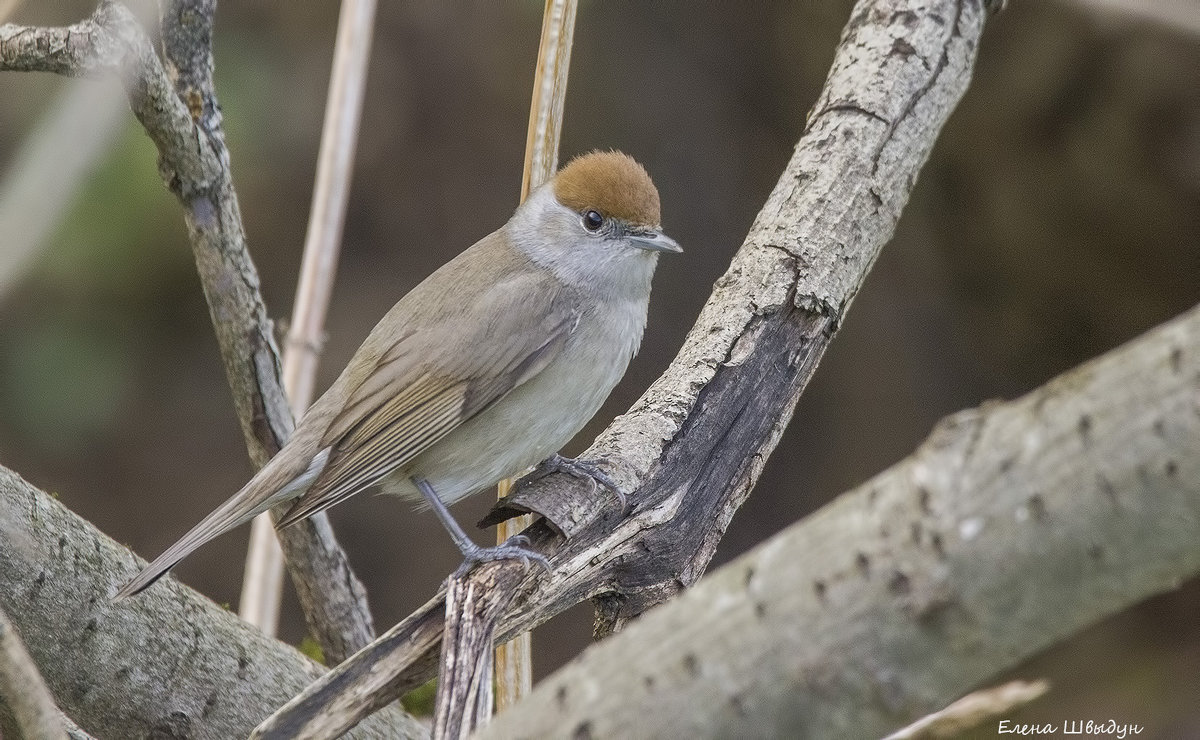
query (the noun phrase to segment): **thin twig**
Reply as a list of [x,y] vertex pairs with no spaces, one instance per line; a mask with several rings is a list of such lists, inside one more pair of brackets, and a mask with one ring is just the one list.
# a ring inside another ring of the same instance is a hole
[[[495,711],[499,712],[515,704],[532,690],[532,632],[524,632],[511,640],[496,646],[494,656]],[[524,514],[497,524],[497,543],[504,543],[511,537],[528,528],[533,522],[533,514]],[[498,499],[502,500],[510,494],[516,481],[511,479],[501,481],[497,488]]]
[[939,738],[955,738],[991,719],[1002,717],[1044,695],[1050,688],[1049,682],[1043,679],[1030,682],[1018,680],[974,692],[963,697],[943,709],[925,716],[913,723],[887,736],[884,740],[935,740]]
[[521,192],[521,201],[525,199],[531,191],[553,176],[557,168],[561,132],[578,0],[547,0],[544,15],[532,98]]
[[[553,176],[557,165],[578,0],[546,0],[530,112],[520,198],[522,203],[530,192]],[[532,634],[524,633],[495,649],[496,711],[501,711],[518,701],[532,689]],[[529,526],[533,519],[532,515],[522,515],[497,525],[497,542],[502,543]],[[498,497],[503,500],[511,491],[514,480],[504,480],[498,487]]]
[[[279,375],[279,359],[272,330],[258,287],[258,276],[249,256],[230,167],[213,79],[212,37],[216,0],[173,0],[165,4],[161,22],[164,55],[173,67],[176,93],[186,102],[202,138],[210,142],[220,166],[210,181],[171,183],[185,206],[185,217],[243,432],[255,464],[260,466],[283,445],[292,430],[293,419]],[[313,517],[279,535],[309,629],[320,643],[327,660],[338,662],[373,638],[373,628],[364,590],[357,580],[325,517]]]
[[[324,332],[323,328],[334,281],[350,191],[356,146],[365,90],[377,0],[344,0],[341,8],[314,190],[298,286],[283,358],[283,380],[293,416],[298,418],[307,408],[313,397]],[[253,521],[240,604],[240,616],[272,636],[277,629],[282,588],[283,560],[270,513],[262,514]]]
[[[212,29],[215,0],[164,0],[160,25],[164,63],[134,15],[120,2],[102,0],[91,18],[71,26],[52,28],[0,25],[0,70],[51,72],[73,77],[115,75],[124,82],[131,109],[159,151],[159,174],[183,206],[186,226],[246,445],[253,463],[260,467],[280,448],[292,431],[293,421],[279,377],[279,359],[270,322],[260,293],[258,274],[249,255],[224,140],[220,109],[213,86]],[[373,628],[364,592],[323,515],[288,528],[282,536],[288,564],[309,627],[330,660],[337,662],[372,640]]]
[[66,740],[67,736],[60,718],[60,712],[36,665],[23,644],[15,628],[0,608],[0,697],[12,712],[23,737],[27,740]]

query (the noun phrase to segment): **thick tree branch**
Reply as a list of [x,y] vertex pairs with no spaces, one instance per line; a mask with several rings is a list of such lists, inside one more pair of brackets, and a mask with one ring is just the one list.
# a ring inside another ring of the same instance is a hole
[[[589,597],[598,601],[598,633],[606,633],[699,579],[733,514],[749,492],[788,421],[796,401],[883,244],[889,240],[902,207],[942,126],[967,86],[983,21],[983,6],[975,0],[941,0],[935,3],[861,0],[852,15],[826,85],[792,159],[672,365],[627,414],[616,420],[583,456],[608,461],[608,471],[630,495],[631,511],[623,518],[610,497],[596,496],[589,485],[560,475],[542,479],[527,487],[503,516],[525,508],[547,515],[555,527],[539,521],[527,533],[551,557],[552,575],[508,561],[487,574],[498,591],[514,589],[519,593],[497,636],[503,638],[524,630]],[[332,733],[430,675],[431,655],[437,648],[444,603],[435,600],[309,689],[259,728],[262,737],[283,737],[279,730]],[[333,700],[343,713],[326,711]],[[559,545],[556,530],[568,537]]]
[[[71,76],[117,74],[124,83],[134,113],[158,148],[160,176],[183,205],[186,224],[241,426],[252,461],[261,467],[280,447],[292,431],[292,419],[280,379],[279,358],[260,293],[258,275],[248,253],[212,80],[211,32],[215,0],[163,0],[162,45],[170,74],[159,59],[150,41],[132,13],[121,3],[103,0],[89,20],[64,28],[32,28],[6,24],[0,27],[0,70],[48,71]],[[363,588],[354,575],[324,516],[287,529],[281,538],[309,627],[331,660],[338,661],[372,639],[373,627]]]
[[[134,607],[109,604],[109,595],[144,564],[124,548],[7,469],[0,468],[0,605],[16,624],[60,707],[83,727],[101,738],[179,737],[223,739],[246,736],[255,724],[323,672],[323,668],[288,646],[267,637],[202,596],[171,579],[141,596]],[[392,706],[355,730],[368,738],[423,737],[428,731]]]
[[878,737],[937,708],[1082,628],[1200,574],[1200,360],[1200,307],[1118,349],[1066,373],[1017,401],[986,405],[946,418],[913,455],[718,571],[672,603],[657,609],[542,683],[516,708],[495,718],[483,737],[566,735],[598,737]]

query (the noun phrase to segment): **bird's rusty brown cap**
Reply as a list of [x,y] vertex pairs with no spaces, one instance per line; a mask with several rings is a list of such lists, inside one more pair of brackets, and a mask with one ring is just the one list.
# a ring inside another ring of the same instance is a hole
[[594,151],[573,159],[557,173],[552,184],[555,196],[562,205],[580,213],[592,209],[635,225],[657,229],[661,226],[660,201],[658,192],[643,166],[628,155],[618,151]]

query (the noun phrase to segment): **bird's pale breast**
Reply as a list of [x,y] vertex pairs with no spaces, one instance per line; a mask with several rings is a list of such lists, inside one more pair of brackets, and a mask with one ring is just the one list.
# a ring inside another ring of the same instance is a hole
[[561,352],[544,370],[442,439],[383,482],[383,491],[409,497],[419,497],[408,477],[417,475],[429,481],[443,501],[453,502],[521,472],[552,455],[577,434],[596,413],[624,373],[640,342],[646,319],[647,301],[619,301],[599,312],[584,315]]

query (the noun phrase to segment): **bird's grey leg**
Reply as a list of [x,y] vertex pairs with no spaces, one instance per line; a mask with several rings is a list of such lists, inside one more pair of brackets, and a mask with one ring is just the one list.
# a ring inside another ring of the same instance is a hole
[[463,569],[475,563],[494,560],[517,559],[536,562],[548,571],[552,570],[545,556],[520,545],[529,543],[529,539],[523,535],[516,535],[507,542],[491,547],[482,547],[472,541],[450,513],[427,480],[417,477],[411,477],[412,481],[441,522],[464,557]]
[[540,478],[555,472],[564,472],[576,478],[593,480],[612,491],[620,504],[624,513],[628,511],[627,497],[625,493],[613,479],[597,467],[595,463],[569,458],[555,453],[537,466],[534,473],[535,477]]

